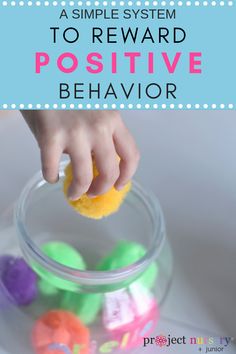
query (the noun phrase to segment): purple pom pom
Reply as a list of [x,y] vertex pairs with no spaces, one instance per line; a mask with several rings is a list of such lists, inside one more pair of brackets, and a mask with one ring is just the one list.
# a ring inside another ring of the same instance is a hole
[[14,303],[18,305],[27,305],[31,303],[35,299],[37,295],[37,276],[33,271],[22,258],[17,258],[10,256],[2,256],[0,259],[0,274],[2,281],[10,296]]
[[12,256],[8,255],[4,255],[0,257],[0,276],[2,279],[2,276],[7,268],[8,268],[9,264],[14,261],[15,258]]
[[14,302],[7,290],[2,280],[2,276],[5,271],[10,263],[11,262],[14,260],[14,257],[9,255],[5,255],[0,257],[0,308],[1,310],[6,307],[9,306],[10,303]]

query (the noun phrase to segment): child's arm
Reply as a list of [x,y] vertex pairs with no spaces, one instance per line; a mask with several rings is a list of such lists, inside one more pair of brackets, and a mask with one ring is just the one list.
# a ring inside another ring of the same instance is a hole
[[[136,170],[139,159],[139,153],[133,138],[121,119],[119,112],[115,111],[52,111],[48,110],[44,111],[30,110],[21,112],[36,138],[41,152],[42,169],[44,177],[49,183],[55,183],[58,179],[58,174],[59,164],[62,153],[68,153],[71,159],[74,179],[72,184],[69,189],[68,194],[69,198],[73,200],[78,199],[83,193],[87,192],[90,197],[104,193],[114,185],[117,189],[121,189],[132,177]],[[92,155],[94,158],[100,175],[93,182],[92,165]],[[120,163],[117,157],[118,154],[120,158]]]

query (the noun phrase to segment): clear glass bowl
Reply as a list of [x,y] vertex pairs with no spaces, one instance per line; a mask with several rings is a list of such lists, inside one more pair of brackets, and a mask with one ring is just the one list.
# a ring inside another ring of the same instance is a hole
[[[156,197],[134,182],[131,190],[118,212],[100,220],[92,220],[79,215],[66,202],[62,189],[65,163],[60,165],[60,179],[57,184],[51,185],[45,182],[40,172],[34,176],[25,187],[15,207],[14,226],[6,229],[6,221],[2,230],[8,237],[8,244],[1,247],[2,253],[23,257],[31,268],[37,275],[37,295],[29,304],[17,305],[2,280],[0,284],[0,340],[9,353],[16,353],[11,339],[13,332],[17,343],[17,352],[26,354],[31,353],[47,354],[54,353],[76,353],[81,354],[138,352],[142,351],[143,337],[151,336],[158,326],[159,309],[166,296],[170,283],[172,272],[172,255],[166,236],[165,225],[161,208]],[[51,241],[67,243],[80,252],[86,264],[86,270],[71,268],[48,257],[42,250],[42,246]],[[125,252],[129,255],[134,244],[145,251],[138,260],[122,268],[110,270],[97,270],[97,264],[122,242],[127,246],[120,254],[121,259]],[[15,230],[19,241],[20,248],[16,241]]]

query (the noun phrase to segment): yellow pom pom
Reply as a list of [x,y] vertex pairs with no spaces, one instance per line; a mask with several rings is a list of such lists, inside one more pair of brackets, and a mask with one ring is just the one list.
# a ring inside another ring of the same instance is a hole
[[[64,188],[64,192],[68,202],[74,209],[82,215],[90,218],[99,219],[105,216],[107,216],[117,211],[119,208],[126,195],[129,191],[131,187],[131,182],[127,183],[121,191],[117,191],[113,186],[109,191],[102,195],[92,198],[88,198],[87,194],[83,194],[78,200],[74,201],[69,200],[67,196],[67,192],[73,178],[72,171],[72,167],[70,163],[69,163],[65,170]],[[93,172],[94,178],[99,174],[94,163],[93,164]]]

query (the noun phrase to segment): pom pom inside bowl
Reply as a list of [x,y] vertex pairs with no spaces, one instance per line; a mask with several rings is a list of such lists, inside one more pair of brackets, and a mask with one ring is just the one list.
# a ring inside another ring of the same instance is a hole
[[23,258],[8,255],[4,255],[0,257],[0,278],[4,286],[7,291],[7,294],[11,302],[21,306],[30,304],[34,301],[37,296],[37,276],[33,271],[28,265]]
[[[32,340],[34,349],[37,354],[43,354],[51,352],[59,354],[61,352],[60,347],[60,343],[67,347],[71,350],[73,350],[75,345],[80,345],[81,349],[79,354],[89,354],[89,349],[90,332],[88,328],[84,326],[80,319],[73,314],[69,312],[61,310],[51,310],[42,315],[35,323],[33,329]],[[59,345],[55,346],[56,342]]]

